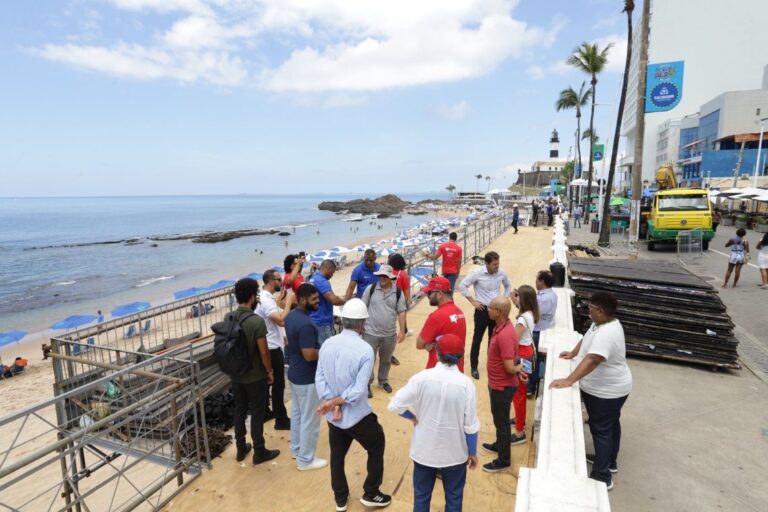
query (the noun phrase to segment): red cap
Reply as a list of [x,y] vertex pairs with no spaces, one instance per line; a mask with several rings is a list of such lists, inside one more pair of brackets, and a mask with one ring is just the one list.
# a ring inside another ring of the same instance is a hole
[[437,338],[437,346],[439,350],[443,355],[447,355],[451,354],[461,356],[464,352],[464,346],[465,344],[463,340],[454,334],[446,334]]
[[432,291],[451,292],[451,287],[450,283],[447,278],[443,277],[434,277],[429,282],[422,290],[424,293],[428,293]]

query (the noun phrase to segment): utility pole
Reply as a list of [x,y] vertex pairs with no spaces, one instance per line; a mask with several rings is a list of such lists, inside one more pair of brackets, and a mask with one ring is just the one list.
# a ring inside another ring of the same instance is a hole
[[630,210],[632,214],[630,218],[630,240],[632,247],[630,258],[636,260],[638,252],[639,224],[640,216],[640,204],[642,196],[642,168],[645,120],[645,109],[649,38],[650,4],[651,0],[643,0],[643,8],[642,12],[637,85],[635,139],[632,169],[632,201]]

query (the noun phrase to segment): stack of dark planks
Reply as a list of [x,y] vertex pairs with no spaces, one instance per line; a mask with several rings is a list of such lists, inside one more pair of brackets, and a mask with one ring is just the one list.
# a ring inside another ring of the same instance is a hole
[[708,365],[713,367],[738,368],[737,341],[733,334],[733,324],[717,292],[711,285],[674,263],[661,261],[615,260],[584,258],[571,258],[569,262],[569,283],[575,294],[575,326],[584,333],[591,323],[588,312],[589,299],[594,291],[611,291],[619,301],[618,317],[625,331],[627,354],[638,355]]

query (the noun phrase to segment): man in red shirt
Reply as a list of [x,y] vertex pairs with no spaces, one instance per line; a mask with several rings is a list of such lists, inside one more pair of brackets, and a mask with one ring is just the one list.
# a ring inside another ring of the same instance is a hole
[[441,257],[443,258],[442,265],[442,274],[450,283],[452,293],[455,287],[455,283],[460,271],[462,260],[462,248],[456,243],[457,237],[456,231],[449,234],[449,241],[439,245],[435,253],[426,255],[431,259],[435,260]]
[[[455,334],[464,344],[466,336],[466,321],[463,312],[455,304],[452,299],[450,282],[445,277],[434,277],[422,290],[428,297],[430,305],[438,307],[428,317],[417,339],[417,349],[424,349],[429,352],[426,369],[435,367],[438,360],[437,354],[434,348],[436,340],[441,336],[447,334]],[[464,371],[464,359],[462,356],[457,365],[460,372]]]
[[496,442],[481,445],[485,451],[496,454],[497,458],[491,462],[484,465],[483,470],[490,473],[511,469],[511,426],[509,420],[511,403],[517,388],[520,384],[518,375],[522,369],[522,364],[518,364],[518,339],[513,322],[509,318],[511,307],[510,300],[506,297],[498,296],[492,300],[488,307],[490,319],[495,322],[496,326],[491,336],[487,359],[487,370],[491,409],[494,424],[496,431]]

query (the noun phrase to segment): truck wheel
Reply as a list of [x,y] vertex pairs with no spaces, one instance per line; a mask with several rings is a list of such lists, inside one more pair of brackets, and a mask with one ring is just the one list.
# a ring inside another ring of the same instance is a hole
[[702,244],[702,247],[704,251],[707,251],[709,248],[709,242],[708,240],[704,240]]
[[648,250],[650,251],[654,251],[655,247],[655,243],[651,240],[649,240],[648,245]]

